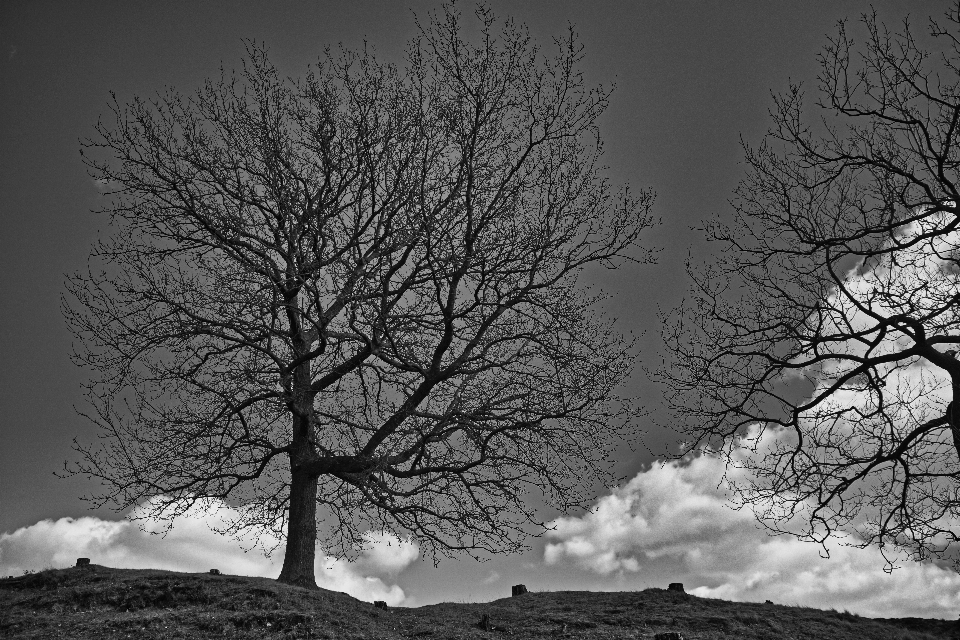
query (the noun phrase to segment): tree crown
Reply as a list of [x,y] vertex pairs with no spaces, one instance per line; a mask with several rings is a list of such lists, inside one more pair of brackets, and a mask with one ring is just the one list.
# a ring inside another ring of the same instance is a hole
[[858,544],[905,550],[916,559],[947,555],[957,539],[960,477],[960,412],[953,413],[960,391],[960,364],[954,356],[960,337],[960,256],[957,125],[960,119],[960,17],[956,5],[943,21],[930,21],[930,45],[919,42],[907,20],[899,32],[890,32],[873,13],[862,17],[866,40],[856,44],[843,22],[820,56],[819,121],[807,117],[799,84],[774,99],[773,127],[760,148],[745,147],[749,172],[733,199],[734,222],[711,221],[705,234],[724,248],[712,265],[691,267],[694,292],[665,332],[674,362],[662,372],[671,389],[671,404],[690,437],[691,450],[706,444],[728,455],[731,482],[741,504],[750,504],[770,528],[822,542],[837,531],[853,533]]
[[607,104],[609,91],[586,88],[578,68],[583,52],[572,30],[548,58],[535,46],[526,30],[479,7],[480,38],[468,43],[455,6],[421,24],[402,69],[381,62],[369,51],[328,53],[301,81],[283,78],[261,46],[250,43],[241,73],[220,75],[189,97],[172,90],[152,99],[112,105],[114,120],[83,147],[93,177],[110,186],[112,231],[92,252],[90,269],[69,279],[65,314],[79,341],[76,360],[94,372],[87,388],[91,419],[104,431],[102,445],[81,445],[78,471],[101,479],[107,490],[98,499],[125,508],[151,497],[157,515],[172,517],[199,500],[215,497],[246,504],[245,519],[234,527],[289,527],[299,504],[298,477],[323,510],[324,544],[333,553],[350,553],[369,528],[392,530],[444,551],[514,550],[537,519],[525,496],[537,490],[551,506],[567,509],[584,502],[583,479],[603,473],[611,437],[627,426],[628,404],[615,391],[632,367],[633,347],[589,307],[598,299],[577,281],[583,268],[650,259],[637,245],[640,232],[651,225],[651,192],[613,191],[601,174],[597,119]]

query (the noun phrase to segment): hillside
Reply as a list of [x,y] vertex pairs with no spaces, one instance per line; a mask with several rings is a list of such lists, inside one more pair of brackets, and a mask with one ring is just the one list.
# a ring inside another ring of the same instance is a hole
[[[176,638],[377,639],[516,638],[653,639],[656,633],[679,630],[685,639],[704,640],[723,638],[821,640],[867,639],[886,640],[916,640],[960,636],[960,625],[952,621],[906,619],[893,621],[874,620],[844,613],[770,604],[737,603],[696,597],[660,589],[611,593],[575,592],[531,593],[481,604],[442,604],[413,608],[380,609],[341,593],[292,587],[268,579],[149,570],[122,570],[93,565],[87,568],[51,570],[15,578],[0,579],[0,638],[28,638],[167,639]],[[490,618],[486,630],[478,623],[484,614]]]

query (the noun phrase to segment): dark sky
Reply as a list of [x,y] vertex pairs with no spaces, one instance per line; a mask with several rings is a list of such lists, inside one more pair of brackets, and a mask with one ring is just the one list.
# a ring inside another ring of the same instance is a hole
[[[207,77],[240,64],[244,37],[266,42],[281,70],[299,76],[327,44],[359,47],[366,38],[385,59],[399,60],[404,44],[415,32],[414,17],[437,7],[438,2],[352,0],[348,2],[55,2],[48,0],[1,0],[0,9],[0,333],[0,532],[10,532],[43,519],[91,515],[116,520],[110,511],[91,512],[79,498],[86,490],[81,480],[59,480],[53,475],[71,455],[71,439],[93,439],[93,431],[73,410],[80,401],[81,374],[68,360],[72,340],[58,310],[65,274],[81,268],[104,219],[90,211],[98,206],[98,193],[80,161],[78,139],[90,135],[113,90],[121,102],[171,86],[188,92]],[[840,18],[856,19],[867,3],[834,0],[801,2],[640,0],[636,1],[502,1],[491,2],[495,12],[528,23],[534,36],[545,45],[573,22],[586,48],[585,72],[588,83],[616,83],[617,89],[600,125],[612,181],[653,188],[658,194],[656,212],[663,224],[646,238],[649,246],[662,248],[659,265],[605,273],[603,286],[614,296],[609,309],[620,317],[623,330],[646,331],[642,344],[645,359],[655,363],[658,349],[657,310],[675,306],[686,287],[681,263],[689,250],[699,251],[693,227],[707,214],[728,212],[727,201],[742,173],[740,139],[757,144],[768,125],[769,92],[785,90],[789,79],[801,80],[815,90],[816,55]],[[439,574],[481,575],[465,561],[417,571],[417,581],[430,582]],[[652,459],[641,449],[624,449],[618,463],[620,473],[631,475]],[[658,389],[638,371],[629,386],[656,412]],[[874,2],[880,16],[893,24],[919,3]],[[651,431],[649,439],[657,447],[671,441],[670,434]],[[438,598],[423,586],[422,601]],[[917,14],[914,23],[925,25],[927,14]],[[937,12],[946,9],[938,3],[923,4]]]

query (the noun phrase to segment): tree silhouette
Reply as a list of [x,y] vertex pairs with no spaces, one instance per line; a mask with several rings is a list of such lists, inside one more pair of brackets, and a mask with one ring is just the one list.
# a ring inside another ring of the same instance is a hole
[[563,510],[585,503],[584,478],[605,478],[611,438],[628,428],[629,403],[615,392],[633,364],[632,344],[591,308],[600,295],[577,283],[584,267],[648,261],[636,240],[651,223],[652,193],[612,190],[601,174],[597,120],[608,103],[609,91],[586,88],[579,69],[583,51],[572,30],[552,58],[540,53],[524,28],[477,9],[481,30],[476,44],[464,38],[461,14],[449,6],[421,26],[401,69],[379,62],[371,52],[327,54],[303,80],[283,79],[262,47],[250,43],[242,71],[208,82],[192,97],[169,91],[151,100],[111,106],[116,120],[83,145],[91,175],[110,191],[111,231],[93,249],[88,271],[71,277],[63,309],[78,341],[75,359],[91,371],[86,414],[101,428],[100,444],[76,444],[81,460],[70,470],[102,480],[106,490],[92,499],[124,509],[149,500],[154,517],[170,518],[216,497],[243,507],[230,532],[266,527],[286,536],[281,581],[313,587],[317,537],[329,552],[350,556],[371,528],[412,536],[434,552],[515,551],[539,523],[527,494]]
[[930,20],[929,38],[915,36],[909,21],[892,33],[872,14],[861,17],[866,39],[854,43],[844,22],[819,57],[819,120],[805,118],[802,89],[795,85],[774,100],[773,125],[762,147],[745,149],[749,175],[736,190],[734,222],[710,221],[705,234],[723,248],[714,264],[690,266],[693,291],[664,332],[673,358],[663,371],[675,416],[689,437],[688,451],[708,447],[726,454],[729,480],[738,504],[751,505],[762,522],[774,530],[821,542],[841,530],[849,544],[906,552],[913,558],[948,557],[960,531],[960,397],[960,363],[954,353],[960,338],[960,216],[958,125],[960,121],[960,18],[956,4],[943,21]]

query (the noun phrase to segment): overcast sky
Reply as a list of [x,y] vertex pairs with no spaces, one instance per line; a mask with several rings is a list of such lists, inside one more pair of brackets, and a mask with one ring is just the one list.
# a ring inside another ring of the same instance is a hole
[[[269,558],[209,532],[227,506],[189,514],[162,540],[144,533],[107,508],[92,512],[80,498],[88,489],[81,481],[56,479],[75,437],[89,442],[96,434],[76,413],[82,374],[68,362],[71,338],[58,311],[65,274],[80,269],[104,220],[93,213],[100,195],[80,160],[78,139],[90,135],[113,90],[121,102],[171,86],[188,92],[206,77],[239,65],[245,37],[265,42],[283,72],[299,76],[328,44],[357,48],[367,39],[383,58],[399,61],[405,43],[415,32],[414,13],[423,16],[438,3],[417,1],[144,3],[4,0],[0,5],[0,357],[0,574],[71,564],[82,554],[103,565],[203,571],[217,564],[224,573],[277,576],[281,553]],[[662,249],[659,264],[605,273],[603,282],[622,329],[646,333],[641,341],[645,361],[655,365],[658,355],[657,311],[675,306],[685,287],[682,265],[688,251],[702,251],[692,228],[707,214],[728,214],[727,201],[742,173],[740,139],[757,144],[768,125],[769,92],[785,90],[789,78],[815,85],[816,55],[839,20],[869,8],[866,2],[682,2],[678,0],[514,2],[492,1],[494,12],[524,21],[543,45],[573,22],[585,46],[587,83],[616,83],[617,89],[601,124],[611,179],[657,191],[656,213],[664,222],[646,241]],[[531,589],[640,589],[679,581],[699,595],[839,608],[869,615],[954,617],[960,602],[960,577],[936,567],[909,565],[887,576],[878,552],[835,546],[828,561],[818,547],[764,535],[748,515],[726,509],[716,461],[662,465],[642,446],[625,446],[614,461],[626,484],[600,491],[594,511],[556,520],[556,529],[521,556],[433,563],[421,560],[415,545],[379,536],[356,564],[323,558],[318,583],[365,598],[414,605],[445,601],[483,601],[509,595],[511,584],[524,583]],[[628,386],[657,415],[659,388],[638,370]],[[893,25],[918,2],[873,2],[881,17]],[[674,434],[649,428],[647,440],[655,454],[673,441]],[[923,3],[939,14],[945,3]],[[915,24],[924,25],[927,14],[913,14]]]

